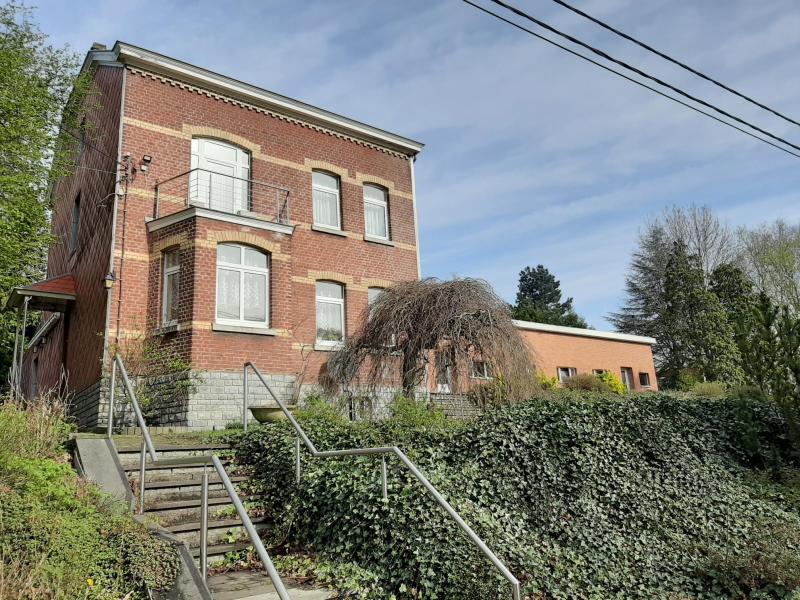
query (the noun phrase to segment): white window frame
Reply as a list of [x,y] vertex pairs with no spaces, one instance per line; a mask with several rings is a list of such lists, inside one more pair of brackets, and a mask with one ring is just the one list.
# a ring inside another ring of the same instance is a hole
[[[180,278],[180,272],[181,263],[180,250],[176,248],[166,250],[162,254],[162,309],[161,316],[162,326],[168,326],[177,324],[178,319],[167,319],[168,307],[167,295],[168,291],[168,280],[170,275],[175,275]],[[167,256],[172,253],[176,253],[178,257],[177,265],[169,267],[167,265]],[[180,295],[180,279],[178,281],[178,295]]]
[[[380,186],[372,184],[365,184],[363,188],[365,237],[370,238],[388,241],[390,238],[388,196],[388,191],[384,188]],[[384,236],[368,232],[367,228],[366,209],[368,204],[382,208],[386,234]],[[383,200],[377,200],[373,198],[368,198],[366,194],[367,187],[379,191],[383,196]]]
[[[214,314],[216,323],[243,327],[268,329],[270,320],[270,277],[271,257],[269,253],[261,249],[241,244],[224,242],[217,245],[217,254],[215,268],[215,310]],[[239,319],[219,318],[217,303],[218,299],[219,273],[220,268],[232,271],[239,271]],[[244,319],[244,275],[249,274],[265,275],[265,320],[261,322]],[[244,254],[246,248],[266,256],[266,268],[248,266],[244,264]],[[221,262],[219,250],[219,246],[235,247],[239,249],[240,255],[240,264]]]
[[557,367],[557,377],[560,384],[563,384],[566,379],[570,377],[574,377],[577,373],[577,369],[574,367]]
[[[490,374],[490,369],[489,365],[486,361],[482,360],[472,360],[471,365],[471,378],[475,379],[488,380],[492,378]],[[476,368],[479,364],[481,368]]]
[[621,379],[627,390],[631,390],[636,388],[635,387],[633,376],[633,369],[630,367],[621,367],[620,370]]
[[[337,174],[322,170],[314,170],[312,173],[312,224],[316,227],[341,231],[342,227],[341,187],[341,179]],[[337,221],[337,226],[317,222],[314,208],[313,191],[318,190],[327,193],[334,193],[336,197]],[[338,186],[337,188],[332,188],[315,183],[313,177],[314,173],[322,173],[336,179]]]
[[[651,380],[649,372],[639,372],[638,374],[640,387],[647,389],[651,388],[652,386]],[[645,376],[647,380],[647,383],[645,384],[642,383],[642,376]]]
[[[316,345],[325,347],[334,348],[341,346],[346,338],[346,325],[345,296],[346,292],[345,285],[339,282],[330,280],[318,280],[315,284],[315,335]],[[317,307],[319,303],[334,305],[339,307],[342,326],[342,340],[323,340],[318,338],[318,330],[316,321]],[[317,291],[317,283],[325,283],[334,284],[340,287],[342,294],[342,298],[332,298],[325,296],[320,296]]]

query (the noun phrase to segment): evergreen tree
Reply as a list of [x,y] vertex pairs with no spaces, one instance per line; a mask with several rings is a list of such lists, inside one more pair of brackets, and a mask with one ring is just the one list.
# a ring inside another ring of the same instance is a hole
[[573,310],[573,297],[562,301],[562,293],[559,281],[541,264],[535,268],[527,267],[520,272],[516,306],[512,307],[512,315],[517,319],[549,324],[583,328],[588,328],[586,321]]
[[741,357],[734,339],[734,332],[722,304],[715,294],[705,287],[704,272],[696,255],[688,255],[684,245],[676,242],[667,262],[664,279],[665,309],[660,327],[664,334],[663,342],[665,355],[659,370],[660,376],[668,386],[676,386],[684,369],[694,369],[702,379],[738,382],[742,380]]

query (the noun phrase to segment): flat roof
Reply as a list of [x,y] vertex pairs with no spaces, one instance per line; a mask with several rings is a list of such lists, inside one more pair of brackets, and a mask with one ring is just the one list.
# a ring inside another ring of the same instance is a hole
[[246,102],[337,131],[380,146],[413,156],[420,152],[424,146],[422,143],[312,105],[158,53],[121,41],[116,41],[112,49],[94,48],[87,53],[83,68],[91,64],[126,64],[175,78],[190,84],[195,84],[208,90],[218,92]]
[[536,331],[546,333],[584,337],[651,345],[657,343],[655,338],[616,332],[612,332],[562,326],[518,320],[513,320],[515,326],[523,330]]

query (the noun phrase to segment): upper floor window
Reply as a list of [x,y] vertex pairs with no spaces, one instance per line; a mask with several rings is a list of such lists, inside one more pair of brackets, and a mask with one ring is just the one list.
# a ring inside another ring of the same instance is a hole
[[388,199],[386,190],[377,186],[369,185],[364,185],[364,202],[365,236],[388,240],[389,238]]
[[328,173],[320,171],[313,171],[312,176],[313,212],[313,225],[335,229],[341,229],[340,183],[338,178]]
[[193,138],[191,145],[191,172],[189,182],[189,203],[225,212],[236,213],[251,210],[250,173],[250,154],[245,150],[231,144],[214,139],[204,138]]
[[217,245],[216,318],[218,322],[239,325],[268,327],[268,295],[269,261],[266,253],[248,246],[227,243]]
[[344,286],[338,283],[329,281],[317,281],[316,286],[316,335],[317,343],[324,345],[335,345],[341,343],[344,339],[344,325],[345,321],[344,302]]
[[178,323],[178,306],[180,286],[180,253],[179,249],[173,249],[163,253],[163,271],[162,294],[162,325],[168,325]]
[[81,207],[81,198],[79,193],[74,202],[72,212],[70,233],[69,248],[70,255],[74,254],[78,246],[78,239],[80,223]]

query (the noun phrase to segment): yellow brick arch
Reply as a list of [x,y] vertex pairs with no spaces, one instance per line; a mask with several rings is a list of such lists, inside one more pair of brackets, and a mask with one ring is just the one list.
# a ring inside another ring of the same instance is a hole
[[280,260],[287,260],[289,256],[282,253],[280,244],[263,238],[254,234],[240,231],[211,231],[206,238],[207,245],[216,247],[220,243],[238,243],[254,247],[265,251],[271,254],[273,259]]

